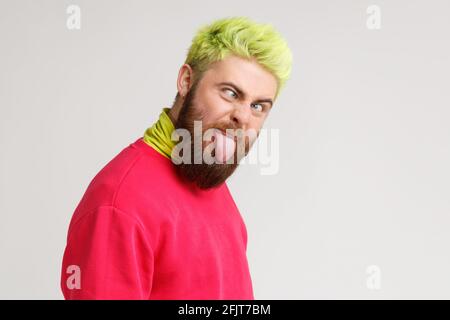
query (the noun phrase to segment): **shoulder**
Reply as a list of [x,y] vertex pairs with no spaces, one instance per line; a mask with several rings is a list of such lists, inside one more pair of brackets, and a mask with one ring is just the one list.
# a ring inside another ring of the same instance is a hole
[[[91,181],[86,190],[74,213],[74,218],[81,218],[76,216],[80,216],[92,211],[101,206],[110,206],[132,215],[141,207],[148,208],[153,204],[156,192],[160,192],[166,183],[167,177],[173,174],[173,170],[171,161],[159,154],[139,138],[137,140],[126,147],[104,166],[95,176]],[[161,195],[159,195],[159,200],[161,200]]]

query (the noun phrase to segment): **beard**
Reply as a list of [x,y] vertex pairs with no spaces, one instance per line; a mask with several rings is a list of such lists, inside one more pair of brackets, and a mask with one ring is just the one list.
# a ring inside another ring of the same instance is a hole
[[[194,141],[201,138],[201,152],[202,156],[207,145],[214,142],[203,141],[203,136],[206,130],[211,129],[218,129],[224,131],[227,129],[240,129],[233,123],[214,123],[209,125],[203,123],[203,119],[204,115],[196,108],[194,100],[196,88],[196,84],[194,84],[187,94],[175,124],[175,129],[183,129],[187,130],[192,138],[190,144],[191,155],[189,155],[191,160],[189,164],[184,162],[175,165],[176,171],[182,177],[195,184],[201,189],[208,189],[220,186],[237,169],[240,160],[243,156],[238,156],[238,146],[235,147],[231,163],[226,162],[222,163],[216,163],[208,164],[202,160],[201,163],[196,162],[194,158],[195,151],[196,146]],[[194,135],[194,121],[202,121],[202,131],[200,137]],[[250,150],[249,142],[245,139],[244,151],[246,156]],[[212,150],[212,156],[215,156],[215,150]],[[235,137],[235,145],[237,143]]]

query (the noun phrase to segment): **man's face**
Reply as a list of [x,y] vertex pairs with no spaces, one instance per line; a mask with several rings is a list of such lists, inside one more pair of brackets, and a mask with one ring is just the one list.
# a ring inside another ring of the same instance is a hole
[[[192,86],[185,98],[178,118],[175,124],[176,129],[184,128],[190,132],[192,139],[192,154],[194,147],[194,121],[201,121],[203,134],[206,130],[214,128],[219,129],[218,133],[233,130],[240,129],[245,133],[253,133],[257,135],[247,135],[244,140],[238,140],[236,136],[230,138],[225,135],[215,134],[211,141],[202,142],[202,151],[211,143],[216,143],[216,147],[213,151],[213,156],[220,154],[223,159],[223,163],[194,163],[193,153],[191,163],[184,163],[177,165],[177,171],[189,180],[196,183],[199,187],[204,189],[214,187],[225,181],[236,169],[240,160],[237,144],[245,141],[245,155],[248,153],[272,107],[277,88],[276,78],[254,60],[249,60],[231,55],[224,59],[212,64],[209,69],[205,71],[200,81]],[[232,156],[234,161],[224,162]]]

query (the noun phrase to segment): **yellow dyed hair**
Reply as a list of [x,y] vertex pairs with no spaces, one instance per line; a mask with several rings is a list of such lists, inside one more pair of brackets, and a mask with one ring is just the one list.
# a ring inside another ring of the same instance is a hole
[[274,75],[278,83],[276,97],[289,78],[291,72],[292,58],[292,53],[283,37],[277,32],[271,24],[263,24],[257,23],[246,17],[232,17],[217,20],[210,24],[201,27],[193,39],[186,58],[185,63],[189,64],[195,72],[201,74],[208,69],[210,64],[223,59],[230,54],[234,54],[241,57],[250,59],[253,58],[261,65]]

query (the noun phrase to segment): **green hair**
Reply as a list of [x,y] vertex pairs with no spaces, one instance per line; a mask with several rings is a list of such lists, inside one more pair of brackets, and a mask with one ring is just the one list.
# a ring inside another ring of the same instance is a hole
[[261,65],[274,75],[278,83],[276,97],[290,76],[292,60],[292,54],[286,42],[279,33],[275,30],[271,24],[261,24],[253,21],[246,17],[231,17],[217,20],[210,24],[201,27],[193,39],[186,58],[185,63],[190,65],[195,72],[199,72],[200,75],[207,70],[210,64],[223,59],[230,54],[234,54],[241,57],[250,59],[253,58]]

